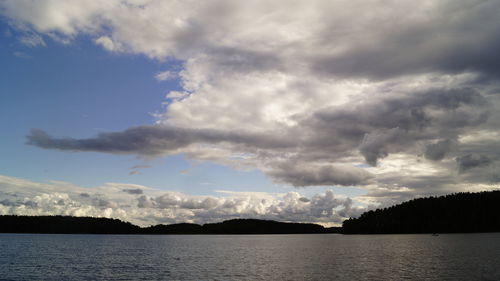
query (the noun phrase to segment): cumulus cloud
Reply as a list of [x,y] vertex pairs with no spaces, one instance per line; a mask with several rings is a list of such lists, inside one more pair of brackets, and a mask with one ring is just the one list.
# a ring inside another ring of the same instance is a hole
[[[482,184],[494,182],[491,169],[496,165],[500,148],[485,132],[500,133],[500,102],[498,73],[500,69],[499,1],[454,0],[414,2],[408,1],[365,2],[347,1],[253,1],[236,2],[223,0],[203,1],[109,1],[105,3],[81,1],[7,1],[0,2],[2,15],[10,19],[12,27],[69,41],[80,35],[88,36],[108,51],[144,55],[158,61],[173,59],[182,62],[182,69],[175,72],[183,89],[167,93],[168,103],[155,124],[132,127],[121,132],[110,132],[84,139],[56,138],[40,130],[32,130],[27,143],[43,148],[76,151],[92,151],[156,156],[183,153],[193,159],[217,162],[239,168],[259,168],[275,181],[295,186],[328,185],[362,185],[373,197],[414,196],[448,191],[458,183],[472,183],[479,188]],[[173,72],[169,69],[157,74],[158,81],[170,78]],[[154,206],[164,204],[145,196],[142,204]]]
[[109,51],[113,51],[116,50],[115,44],[109,37],[105,36],[101,36],[95,40],[95,43],[100,45],[104,48]]
[[341,223],[343,219],[360,214],[363,209],[354,206],[351,199],[337,196],[331,191],[314,195],[310,198],[303,197],[298,192],[290,192],[283,194],[276,194],[260,192],[221,192],[222,196],[192,196],[177,192],[154,189],[135,185],[111,183],[95,188],[84,188],[61,182],[44,184],[12,177],[0,176],[0,215],[12,214],[21,215],[62,215],[107,217],[116,218],[132,222],[143,226],[152,224],[190,222],[197,223],[218,222],[226,219],[237,218],[250,218],[269,219],[298,222],[316,222],[329,225]]

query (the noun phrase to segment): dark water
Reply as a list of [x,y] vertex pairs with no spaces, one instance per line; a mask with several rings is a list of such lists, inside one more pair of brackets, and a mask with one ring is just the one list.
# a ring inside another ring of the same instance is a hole
[[333,234],[317,235],[251,235],[231,236],[227,235],[181,236],[91,235],[54,235],[0,234],[0,280],[500,280],[500,233],[490,234],[453,234],[436,236],[426,235],[360,235],[346,236]]

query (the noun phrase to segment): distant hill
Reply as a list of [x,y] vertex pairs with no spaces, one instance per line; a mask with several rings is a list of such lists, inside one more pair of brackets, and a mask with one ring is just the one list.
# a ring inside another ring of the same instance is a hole
[[469,193],[459,193],[438,197],[433,197],[414,199],[391,207],[363,213],[359,218],[352,218],[343,222],[342,233],[349,234],[379,234],[402,233],[457,233],[480,232],[500,232],[500,191],[489,191],[491,192]]
[[235,219],[222,222],[201,225],[195,224],[185,223],[166,225],[158,225],[142,228],[132,224],[115,219],[84,217],[58,216],[0,216],[0,232],[7,233],[50,233],[73,234],[277,234],[322,233],[331,233],[340,232],[340,228],[325,228],[317,224],[303,223],[289,223],[266,220],[248,219]]
[[116,219],[103,218],[85,217],[57,216],[13,216],[8,215],[4,216],[0,216],[0,232],[7,233],[39,233],[84,234],[124,234],[139,233],[141,228],[130,223],[121,221]]
[[290,234],[313,233],[325,233],[325,227],[316,224],[306,223],[287,223],[268,220],[246,219],[234,219],[219,223],[205,224],[202,227],[203,233],[212,234],[258,234],[262,233],[273,234]]
[[[217,223],[210,223],[202,225],[184,223],[167,225],[156,225],[143,229],[144,233],[153,234],[277,234],[322,233],[330,233],[332,230],[316,224],[306,223],[287,223],[268,220],[248,219],[233,219]],[[338,233],[340,228],[336,229]]]
[[180,224],[175,224],[165,225],[161,224],[143,228],[141,232],[145,234],[201,234],[202,232],[202,226],[197,224],[187,223],[178,223]]

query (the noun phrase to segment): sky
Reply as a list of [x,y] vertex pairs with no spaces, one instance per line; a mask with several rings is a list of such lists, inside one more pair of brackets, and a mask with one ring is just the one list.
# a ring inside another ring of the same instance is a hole
[[402,1],[379,0],[247,1],[211,0],[204,1],[116,0],[102,1],[0,0],[0,214],[99,216],[117,218],[141,225],[186,222],[203,223],[235,218],[254,218],[336,225],[369,209],[384,207],[418,197],[499,189],[500,183],[500,0]]

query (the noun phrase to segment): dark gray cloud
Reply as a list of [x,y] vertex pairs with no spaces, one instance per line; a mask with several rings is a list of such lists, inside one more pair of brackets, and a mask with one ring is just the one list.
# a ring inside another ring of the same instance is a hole
[[[335,55],[319,55],[313,65],[314,70],[325,75],[335,75],[343,77],[366,77],[374,79],[385,79],[397,76],[421,73],[439,72],[444,73],[460,73],[466,71],[477,71],[490,76],[497,76],[500,71],[500,55],[497,50],[500,49],[500,40],[498,34],[500,23],[498,16],[500,9],[500,2],[496,1],[440,1],[435,3],[433,8],[425,11],[425,17],[418,19],[407,15],[422,12],[408,2],[397,4],[387,5],[388,12],[371,17],[372,23],[371,27],[364,30],[355,30],[363,34],[343,36],[344,41],[348,41],[350,47]],[[325,38],[335,38],[336,25],[333,26],[323,34]],[[383,15],[391,18],[384,20]]]
[[144,195],[141,195],[137,200],[137,206],[140,208],[148,208],[153,207],[156,205],[152,198],[148,197]]
[[450,152],[456,144],[456,141],[448,139],[444,139],[446,140],[440,140],[436,143],[432,143],[426,146],[425,155],[426,159],[437,160],[442,160],[448,152]]
[[456,158],[456,159],[459,169],[460,172],[465,172],[471,169],[478,167],[482,167],[490,165],[493,161],[493,159],[485,155],[471,154],[466,154],[468,155],[461,156]]
[[440,143],[438,147],[433,143],[435,139],[445,138],[453,139],[467,127],[476,126],[487,121],[490,108],[486,103],[484,97],[475,90],[470,88],[460,88],[456,89],[434,89],[399,97],[376,99],[351,108],[339,108],[335,107],[320,110],[304,121],[302,125],[307,130],[313,130],[319,133],[311,139],[309,145],[317,146],[317,149],[328,149],[330,143],[335,145],[331,148],[343,151],[358,148],[368,164],[376,166],[378,159],[386,157],[390,152],[407,151],[419,141],[430,141],[426,155],[435,158],[445,151],[437,152],[438,148],[443,150],[451,147],[451,142],[446,146],[446,142]]
[[209,129],[189,129],[158,125],[144,125],[130,128],[121,132],[100,133],[96,138],[83,139],[63,138],[53,138],[41,129],[32,129],[30,133],[27,137],[27,143],[36,146],[47,149],[54,149],[74,151],[90,151],[114,153],[154,155],[159,155],[171,152],[188,146],[194,143],[219,143],[226,142],[246,146],[259,148],[274,149],[286,148],[293,145],[292,141],[281,138],[272,134],[253,134],[238,132],[232,132]]
[[395,129],[390,129],[383,132],[366,133],[362,142],[359,148],[360,152],[364,157],[367,163],[376,167],[378,159],[386,157],[389,154],[388,149],[389,143],[396,143],[402,132],[397,128],[393,128]]
[[[335,130],[340,125],[341,132],[344,131],[343,135],[352,136],[357,138],[361,137],[370,129],[389,129],[398,128],[406,131],[413,130],[422,130],[436,122],[435,116],[430,115],[433,110],[443,111],[443,113],[452,113],[461,107],[470,106],[478,107],[480,111],[485,104],[485,98],[475,90],[470,88],[442,89],[437,88],[419,92],[408,93],[407,95],[396,97],[381,98],[370,100],[360,105],[354,105],[350,108],[338,108],[334,107],[320,110],[314,114],[315,121],[322,122],[326,130],[329,126]],[[437,118],[444,118],[438,114]],[[465,126],[468,124],[456,124]],[[346,123],[351,125],[349,128]]]
[[23,202],[19,201],[20,200],[15,201],[8,199],[4,199],[0,201],[0,204],[6,206],[19,206],[23,205]]
[[[458,143],[454,140],[467,128],[479,125],[486,121],[490,107],[485,101],[485,97],[473,89],[465,87],[453,89],[432,89],[415,93],[402,93],[397,96],[375,99],[351,108],[328,107],[314,112],[302,119],[294,126],[276,133],[244,132],[240,130],[190,129],[158,125],[133,127],[121,132],[101,133],[97,137],[88,139],[54,138],[40,130],[33,130],[28,137],[28,144],[44,148],[77,151],[97,151],[102,152],[139,154],[152,156],[183,152],[191,145],[216,144],[229,146],[235,152],[255,154],[259,161],[264,161],[263,170],[275,181],[290,184],[294,186],[331,185],[353,185],[366,184],[372,176],[361,168],[334,164],[339,158],[361,154],[367,163],[373,166],[377,165],[378,160],[394,152],[420,153],[430,160],[442,160],[453,149],[457,149]],[[426,142],[425,151],[417,151],[418,142]],[[288,160],[284,162],[275,162],[274,158],[284,158]],[[463,122],[458,121],[457,114],[465,117]],[[319,164],[315,162],[320,160],[327,163]]]
[[123,189],[123,192],[125,192],[129,194],[136,195],[138,195],[143,194],[143,190],[138,188],[136,189]]
[[149,155],[160,154],[166,151],[174,150],[189,145],[191,137],[186,134],[184,130],[180,129],[162,128],[154,126],[138,126],[126,130],[122,132],[104,133],[99,134],[96,138],[86,139],[61,138],[59,139],[53,138],[43,131],[38,129],[33,129],[28,137],[28,144],[48,149],[54,149],[76,151],[92,151],[114,153],[135,153]]
[[[99,197],[92,198],[92,205],[97,207],[100,208],[112,208],[117,207],[117,204],[105,198]],[[65,205],[70,203],[71,201],[69,198],[59,199],[60,205]]]
[[373,178],[373,175],[361,168],[351,166],[331,165],[313,166],[309,163],[286,162],[282,163],[274,163],[270,165],[271,169],[266,172],[269,176],[278,182],[290,184],[297,187],[325,185],[325,186],[334,185],[352,186],[366,183],[369,179]]
[[[54,138],[43,131],[38,129],[33,129],[27,137],[28,144],[48,149],[55,149],[75,151],[93,151],[113,153],[132,153],[148,155],[161,154],[183,148],[195,143],[228,143],[256,149],[292,149],[298,145],[305,147],[319,145],[323,147],[328,144],[322,143],[322,134],[326,134],[330,142],[336,142],[330,137],[338,137],[345,141],[354,141],[357,145],[361,144],[364,151],[374,150],[380,151],[382,143],[386,143],[393,139],[397,139],[398,131],[422,131],[428,127],[443,125],[447,118],[462,107],[472,106],[482,113],[486,113],[486,108],[481,107],[485,104],[484,98],[473,89],[465,88],[461,89],[443,90],[437,89],[411,95],[406,97],[388,98],[345,109],[333,108],[321,109],[295,127],[291,128],[284,132],[252,133],[246,133],[240,130],[192,129],[158,125],[146,125],[133,127],[121,132],[100,133],[97,137],[88,139]],[[447,130],[458,129],[470,125],[469,123],[456,123],[454,129],[446,122]],[[309,133],[299,135],[300,140],[293,137],[299,131]],[[442,110],[438,115],[432,116],[432,110]],[[485,117],[481,114],[480,121],[485,121]],[[374,154],[385,154],[379,151]]]

